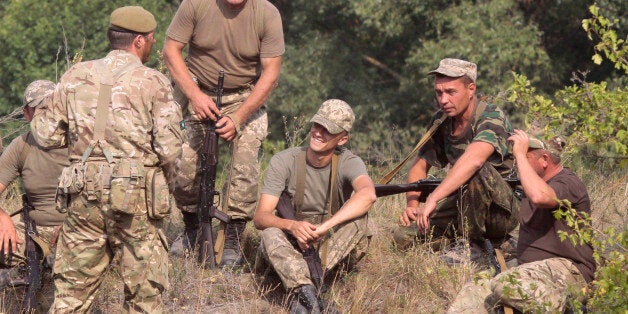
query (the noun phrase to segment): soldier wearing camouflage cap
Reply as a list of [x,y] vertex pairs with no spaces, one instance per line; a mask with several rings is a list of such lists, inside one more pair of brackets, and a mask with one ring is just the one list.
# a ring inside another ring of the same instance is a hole
[[[257,263],[259,269],[263,261],[267,261],[280,277],[286,290],[293,293],[290,305],[291,312],[305,312],[318,313],[322,306],[317,297],[317,291],[301,250],[316,245],[322,262],[322,267],[325,272],[332,270],[341,261],[357,262],[366,252],[370,236],[366,222],[367,213],[376,199],[374,185],[367,172],[363,160],[342,147],[346,143],[355,118],[351,107],[342,100],[332,99],[324,102],[311,120],[308,146],[287,149],[273,156],[267,171],[258,208],[254,217],[255,227],[260,230],[261,240]],[[273,213],[281,197],[289,197],[296,208],[296,220],[290,220],[279,217]],[[288,238],[296,239],[298,246],[293,246]]]
[[584,298],[582,292],[593,279],[596,268],[592,246],[588,244],[572,244],[571,240],[561,240],[561,233],[571,234],[575,231],[564,220],[555,218],[553,213],[561,207],[560,202],[566,200],[577,213],[584,216],[591,216],[591,202],[584,183],[572,172],[562,166],[560,156],[565,142],[557,137],[547,141],[532,137],[521,130],[515,130],[508,140],[512,141],[514,154],[525,196],[522,200],[519,217],[519,236],[517,248],[518,266],[509,269],[492,278],[467,283],[450,306],[448,313],[491,313],[501,303],[523,312],[564,313],[569,303],[568,299]]
[[[44,262],[52,267],[57,233],[66,215],[57,210],[55,200],[58,178],[63,168],[69,165],[67,147],[51,149],[44,149],[37,144],[30,131],[13,139],[0,158],[0,193],[16,179],[21,176],[22,187],[32,208],[27,211],[31,221],[35,223],[37,234],[30,235],[40,246],[43,252],[51,252]],[[21,215],[10,216],[0,207],[0,248],[6,253],[11,252],[14,256],[10,258],[0,259],[0,289],[20,277],[19,268],[26,259],[25,248],[25,225]],[[44,107],[50,104],[55,86],[53,82],[46,80],[37,80],[28,85],[23,96],[23,107],[24,117],[27,122],[31,122],[36,107]]]
[[420,192],[406,192],[407,205],[400,218],[400,227],[395,231],[394,238],[397,245],[405,249],[417,239],[424,239],[430,234],[437,238],[442,236],[444,240],[463,239],[463,235],[467,235],[471,241],[470,246],[463,241],[458,242],[442,258],[449,262],[461,262],[470,247],[472,260],[481,257],[481,247],[477,244],[488,238],[498,244],[505,241],[516,226],[519,203],[510,187],[502,177],[511,173],[513,166],[513,157],[507,143],[508,134],[512,131],[512,127],[505,115],[498,107],[479,99],[476,94],[477,65],[462,59],[447,58],[440,61],[438,68],[427,74],[434,77],[434,88],[436,99],[441,110],[434,115],[431,124],[438,118],[442,122],[430,139],[420,150],[408,174],[408,183],[426,178],[431,167],[443,168],[450,165],[451,169],[442,182],[428,197],[423,207],[419,203]]
[[155,313],[163,310],[162,292],[168,287],[168,269],[167,240],[164,235],[163,227],[170,212],[169,194],[182,144],[179,123],[182,119],[181,110],[173,99],[170,81],[162,74],[143,65],[149,58],[154,42],[155,19],[151,13],[138,6],[116,8],[111,14],[107,35],[112,49],[104,58],[76,64],[62,76],[49,107],[37,109],[31,125],[35,138],[43,147],[56,147],[67,144],[71,163],[59,177],[59,196],[64,207],[69,213],[59,237],[56,263],[54,268],[55,298],[51,313],[88,312],[103,276],[114,256],[118,254],[125,295],[123,308],[125,312]]

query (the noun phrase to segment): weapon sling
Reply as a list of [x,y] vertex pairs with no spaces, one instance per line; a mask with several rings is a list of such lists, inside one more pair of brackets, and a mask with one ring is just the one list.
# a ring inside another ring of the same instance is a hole
[[418,152],[425,144],[431,137],[442,123],[448,117],[444,112],[441,117],[435,120],[432,125],[419,141],[411,152],[393,169],[379,180],[377,184],[388,184],[392,179],[396,175],[406,162]]

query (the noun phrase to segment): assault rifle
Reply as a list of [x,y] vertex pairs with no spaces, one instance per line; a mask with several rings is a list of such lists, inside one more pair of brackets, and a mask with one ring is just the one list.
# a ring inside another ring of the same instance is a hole
[[[209,118],[200,156],[201,168],[200,193],[200,199],[198,211],[199,225],[200,230],[199,239],[199,263],[205,268],[212,268],[216,266],[216,258],[214,248],[214,242],[212,226],[212,218],[216,218],[225,223],[230,223],[230,217],[217,209],[220,202],[220,193],[216,189],[216,178],[218,159],[218,143],[219,137],[216,133],[216,122]],[[219,75],[216,93],[216,104],[219,109],[222,101],[224,78],[224,71],[221,70]]]
[[[303,257],[307,264],[312,281],[319,292],[320,293],[324,293],[326,289],[324,285],[323,278],[322,262],[318,252],[311,244],[305,251],[301,251],[296,238],[290,234],[286,233],[287,236],[292,245],[298,250],[302,252]],[[292,220],[296,220],[296,212],[292,201],[292,197],[284,190],[281,195],[276,209],[281,218]]]
[[36,309],[37,301],[37,293],[41,286],[41,276],[43,257],[43,251],[35,242],[33,238],[34,237],[38,236],[35,223],[30,217],[29,213],[33,208],[28,199],[26,194],[22,194],[23,209],[22,210],[22,217],[25,227],[25,246],[27,262],[28,278],[28,287],[26,295],[23,301],[23,311],[30,313]]
[[[420,202],[424,202],[429,194],[435,190],[437,186],[441,184],[442,179],[429,179],[419,180],[415,182],[403,184],[375,184],[376,197],[380,197],[413,191],[417,191],[422,192],[419,199]],[[523,192],[515,188],[521,184],[519,178],[503,178],[509,184],[511,188],[515,189],[515,194],[519,196]]]

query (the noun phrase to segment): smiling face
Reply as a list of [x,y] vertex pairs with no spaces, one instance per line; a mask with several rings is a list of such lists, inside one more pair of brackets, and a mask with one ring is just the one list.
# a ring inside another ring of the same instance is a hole
[[312,123],[310,130],[310,136],[309,147],[314,153],[324,154],[332,152],[338,146],[344,145],[348,140],[348,134],[344,131],[338,134],[333,135],[328,132],[323,126],[317,123]]
[[475,83],[466,81],[464,77],[455,78],[444,76],[436,76],[434,84],[434,88],[438,104],[449,117],[458,117],[464,115],[472,101],[474,100],[476,87]]

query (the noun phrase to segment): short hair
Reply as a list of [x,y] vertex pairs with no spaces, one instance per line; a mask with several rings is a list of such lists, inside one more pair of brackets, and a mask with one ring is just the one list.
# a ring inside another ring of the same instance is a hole
[[110,28],[107,33],[107,35],[110,45],[110,49],[123,49],[127,48],[132,44],[134,39],[138,36],[145,36],[150,33],[138,33],[125,31],[121,31],[115,30]]
[[550,158],[550,160],[553,164],[557,165],[561,163],[561,157],[550,152],[550,151],[544,149],[538,148],[540,149],[533,149],[529,151],[534,154],[537,158],[541,156],[542,153],[546,153]]

